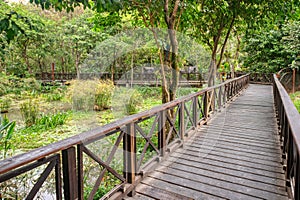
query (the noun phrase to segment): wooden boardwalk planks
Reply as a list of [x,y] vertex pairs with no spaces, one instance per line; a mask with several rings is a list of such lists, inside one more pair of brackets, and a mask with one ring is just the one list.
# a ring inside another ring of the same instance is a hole
[[275,113],[273,105],[272,87],[265,85],[250,85],[248,89],[225,109],[219,113],[206,125],[199,128],[191,138],[184,143],[184,147],[175,151],[152,172],[137,186],[136,191],[137,195],[128,199],[222,199],[268,199],[275,200],[288,199],[285,187],[285,178],[281,163],[281,155],[280,144],[278,140]]

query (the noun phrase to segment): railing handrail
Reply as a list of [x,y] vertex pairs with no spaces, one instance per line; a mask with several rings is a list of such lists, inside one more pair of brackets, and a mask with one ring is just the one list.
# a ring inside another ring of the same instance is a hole
[[30,151],[25,153],[8,158],[4,160],[0,161],[0,174],[5,173],[11,170],[39,159],[43,158],[48,155],[67,149],[77,144],[81,144],[85,141],[91,140],[105,135],[113,130],[117,130],[130,122],[134,122],[141,119],[149,117],[159,112],[173,107],[181,103],[189,100],[206,92],[235,81],[243,78],[249,75],[247,74],[230,80],[228,80],[215,86],[206,88],[198,92],[185,96],[164,104],[156,106],[151,109],[132,115],[126,117],[115,121],[97,128],[68,138]]
[[300,193],[299,189],[300,181],[300,115],[297,110],[284,87],[280,82],[275,74],[273,76],[274,97],[274,101],[276,106],[276,110],[278,115],[279,127],[279,132],[280,140],[282,143],[282,156],[283,160],[282,162],[284,166],[287,190],[293,199],[300,200]]
[[276,75],[276,74],[273,75],[274,79],[274,83],[275,83],[281,98],[282,102],[290,127],[291,133],[292,131],[293,138],[295,142],[297,147],[298,153],[300,156],[300,115],[292,101],[287,92],[283,86],[278,79]]

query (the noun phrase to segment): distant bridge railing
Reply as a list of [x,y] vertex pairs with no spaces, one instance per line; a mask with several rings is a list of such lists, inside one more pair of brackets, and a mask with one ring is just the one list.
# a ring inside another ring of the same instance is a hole
[[[131,73],[116,73],[112,75],[112,74],[108,72],[102,72],[100,73],[81,73],[79,74],[79,78],[84,80],[93,78],[106,79],[112,79],[112,76],[114,80],[121,80],[119,79],[130,81],[131,79],[136,80],[144,80],[159,81],[159,77],[157,74],[153,73],[133,73],[131,78]],[[57,73],[59,72],[51,73],[45,72],[43,73],[36,73],[34,77],[38,80],[45,81],[58,81],[62,82],[78,78],[76,73]],[[179,74],[179,80],[188,80],[201,81],[202,79],[201,73],[197,72],[193,72],[187,73],[189,72],[180,71]]]
[[[265,84],[272,84],[272,78],[273,74],[271,73],[263,73],[255,72],[251,72],[250,75],[250,83]],[[237,72],[235,73],[236,77],[238,77],[246,74],[243,72]]]
[[283,161],[284,166],[285,166],[287,185],[293,198],[291,199],[300,200],[300,116],[298,112],[285,89],[282,85],[278,79],[276,75],[272,75],[274,79],[273,84],[274,99],[277,111],[278,116],[280,133],[280,140],[282,141]]
[[[134,194],[134,188],[145,175],[166,156],[171,152],[182,145],[184,140],[191,135],[191,132],[199,126],[204,123],[217,111],[221,110],[225,105],[229,101],[249,85],[249,74],[244,76],[230,80],[216,86],[208,88],[173,101],[153,108],[147,111],[126,117],[98,128],[40,148],[0,161],[0,179],[1,187],[10,187],[12,179],[30,171],[43,167],[39,170],[39,174],[35,174],[30,180],[23,178],[21,183],[30,183],[30,187],[26,193],[27,196],[21,198],[32,199],[38,195],[46,179],[53,178],[52,187],[57,199],[92,199],[99,194],[99,189],[103,183],[105,189],[109,188],[101,199],[111,198],[116,199],[121,198],[128,194]],[[5,199],[5,195],[3,192],[0,196]],[[87,169],[92,167],[92,169],[89,173]],[[51,191],[46,191],[47,195]],[[87,176],[89,179],[86,183]],[[97,171],[93,175],[93,171]]]

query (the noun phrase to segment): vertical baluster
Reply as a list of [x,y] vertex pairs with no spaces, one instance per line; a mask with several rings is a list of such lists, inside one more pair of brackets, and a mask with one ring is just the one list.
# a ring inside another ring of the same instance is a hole
[[225,84],[224,87],[224,94],[225,98],[224,96],[225,102],[224,103],[226,104],[228,100],[228,93],[229,87],[228,89],[228,84]]
[[179,127],[180,139],[182,139],[183,140],[185,132],[185,117],[184,113],[185,109],[184,110],[185,102],[182,102],[178,105],[180,106],[179,109]]
[[166,131],[165,127],[166,121],[166,111],[164,110],[159,113],[160,117],[159,118],[158,129],[159,127],[158,134],[158,147],[160,152],[160,156],[163,157],[165,155],[166,145]]
[[[135,178],[137,165],[136,152],[136,137],[134,121],[126,126],[126,131],[124,135],[123,141],[123,145],[124,165],[124,176],[126,179],[127,183],[134,184],[135,182]],[[135,195],[135,191],[133,190],[127,195],[129,196],[133,196]]]
[[59,154],[57,157],[55,168],[55,177],[56,185],[55,183],[56,187],[56,198],[57,200],[61,200],[62,198],[62,189],[61,174],[61,162]]
[[222,101],[221,103],[222,99],[222,86],[219,87],[218,101],[218,110],[221,111]]
[[290,179],[292,174],[293,158],[293,140],[290,136],[290,135],[289,131],[285,131],[288,133],[285,133],[287,138],[288,139],[285,139],[287,143],[284,149],[286,149],[286,156],[287,154],[286,159],[286,184],[289,188],[291,186]]
[[83,147],[82,145],[84,144],[78,144],[77,147],[77,160],[78,172],[77,170],[78,176],[78,198],[81,200],[85,199],[84,198],[84,194],[83,177]]
[[296,161],[294,170],[295,172],[295,194],[294,198],[295,200],[299,200],[300,198],[300,165],[299,158],[300,160],[299,155],[296,147]]
[[68,149],[62,151],[63,174],[64,186],[64,195],[65,199],[73,200],[78,199],[78,181],[77,176],[76,157],[76,152],[75,147],[72,147]]
[[198,125],[198,113],[197,109],[198,103],[198,98],[197,96],[193,98],[193,118],[194,126],[195,126],[194,128],[196,129]]
[[209,99],[208,94],[209,96],[208,91],[206,91],[204,95],[204,103],[203,101],[204,105],[203,107],[204,113],[204,117],[206,122],[207,121],[209,116],[209,101],[208,103]]

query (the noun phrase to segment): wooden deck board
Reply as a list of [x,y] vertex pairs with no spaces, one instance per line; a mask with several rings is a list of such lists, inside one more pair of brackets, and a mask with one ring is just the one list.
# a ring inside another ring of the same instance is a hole
[[[202,191],[196,190],[187,186],[185,186],[181,184],[175,184],[174,182],[170,182],[165,180],[158,179],[150,177],[146,177],[142,182],[142,184],[150,185],[156,187],[158,187],[164,190],[174,193],[180,194],[185,197],[193,199],[210,200],[216,200],[225,199],[215,195],[209,194],[205,191]],[[141,186],[139,184],[139,186],[137,188]]]
[[143,195],[157,199],[270,199],[274,200],[288,199],[285,186],[285,178],[283,168],[281,162],[281,154],[280,143],[278,140],[275,112],[273,106],[272,87],[265,85],[250,85],[248,89],[225,109],[214,117],[208,124],[199,128],[191,138],[183,144],[183,148],[178,149],[174,152],[141,182],[136,189],[138,195]]
[[157,187],[144,184],[140,184],[138,188],[137,186],[136,191],[138,194],[144,194],[149,195],[150,193],[152,197],[156,199],[163,199],[167,200],[171,199],[178,200],[191,200],[194,198],[187,197],[180,194],[179,194],[165,190],[162,189]]
[[193,156],[184,155],[184,158],[180,157],[176,157],[172,156],[169,160],[173,162],[177,162],[177,160],[181,160],[182,158],[182,162],[191,163],[198,167],[205,166],[207,170],[219,171],[223,171],[224,173],[228,173],[233,175],[236,174],[242,177],[246,177],[250,179],[271,184],[275,184],[274,181],[278,182],[279,186],[284,184],[285,183],[285,179],[284,178],[283,173],[275,172],[262,169],[253,168],[245,166],[237,165],[233,163],[225,163],[221,161],[217,160],[207,159],[203,159],[200,161]]
[[[197,165],[193,165],[193,163],[189,162],[183,162],[180,161],[172,163],[166,162],[161,165],[165,166],[169,168],[169,169],[173,169],[182,170],[186,172],[191,172],[195,174],[209,177],[226,181],[227,182],[234,183],[253,188],[259,189],[263,189],[264,191],[268,191],[277,194],[285,195],[285,189],[284,187],[274,186],[274,185],[261,182],[258,182],[255,180],[248,179],[247,176],[239,176],[239,174],[232,173],[220,170],[209,170],[201,168],[201,166]],[[232,177],[233,176],[236,178],[232,179]],[[184,170],[182,169],[184,166]]]

